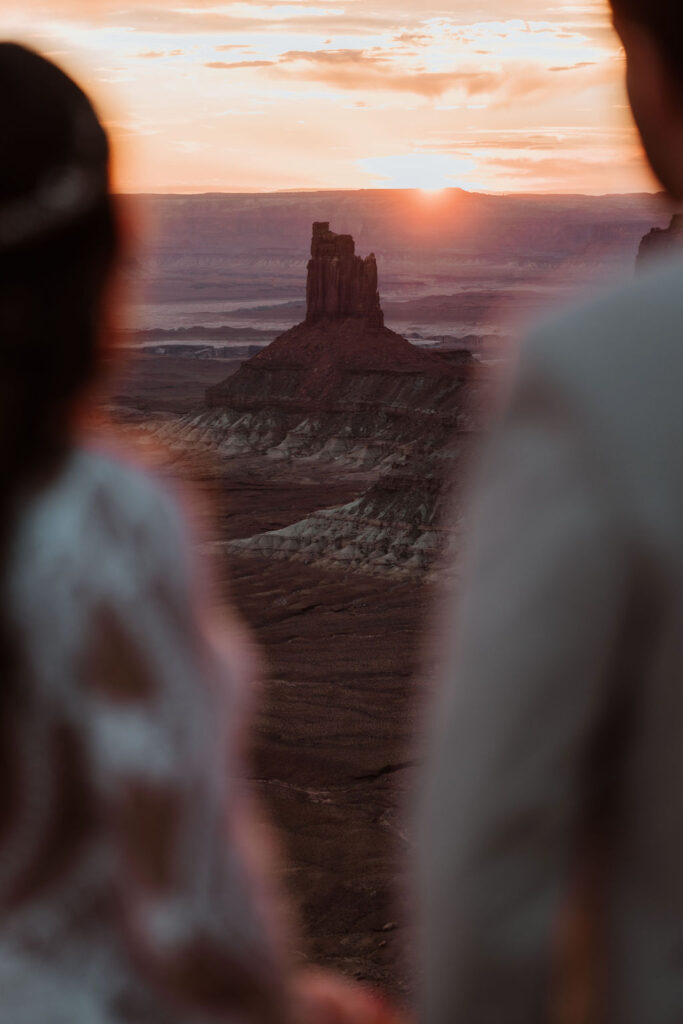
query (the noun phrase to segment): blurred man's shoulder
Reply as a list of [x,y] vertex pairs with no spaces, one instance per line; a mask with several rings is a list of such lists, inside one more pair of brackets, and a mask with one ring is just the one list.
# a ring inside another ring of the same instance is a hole
[[678,257],[658,264],[639,276],[588,301],[565,311],[541,324],[531,333],[526,345],[527,359],[537,358],[554,366],[559,372],[584,374],[588,372],[613,374],[615,379],[647,368],[680,366],[683,373],[683,258]]

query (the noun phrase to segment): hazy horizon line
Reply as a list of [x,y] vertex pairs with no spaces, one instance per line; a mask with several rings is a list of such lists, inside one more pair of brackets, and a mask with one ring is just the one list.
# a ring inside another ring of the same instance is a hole
[[222,189],[217,187],[152,190],[133,190],[115,189],[113,194],[124,197],[171,197],[234,196],[238,195],[251,196],[299,195],[341,193],[419,193],[427,197],[436,198],[443,193],[456,192],[472,196],[477,195],[495,197],[564,197],[601,198],[646,196],[650,198],[668,198],[664,190],[651,191],[643,190],[638,191],[612,192],[541,190],[500,190],[467,189],[457,186],[448,186],[437,189],[426,189],[418,186],[408,187],[374,187],[348,188],[331,186],[315,188],[263,189],[233,188]]

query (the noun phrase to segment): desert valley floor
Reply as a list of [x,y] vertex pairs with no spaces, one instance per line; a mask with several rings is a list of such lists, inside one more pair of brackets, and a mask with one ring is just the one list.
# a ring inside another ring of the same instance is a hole
[[[337,468],[302,471],[290,465],[265,467],[249,457],[225,462],[178,457],[176,472],[210,500],[204,530],[212,575],[252,628],[266,660],[265,684],[256,704],[249,772],[253,786],[278,829],[284,850],[282,875],[299,917],[301,938],[296,952],[312,963],[337,967],[353,977],[370,980],[401,1001],[409,1001],[413,986],[406,908],[399,897],[401,871],[410,858],[410,799],[414,788],[427,663],[421,652],[428,634],[433,587],[414,578],[391,578],[225,551],[224,541],[284,526],[319,508],[351,500],[367,484],[362,473],[340,476]],[[124,368],[115,388],[113,412],[129,426],[171,420],[198,404],[205,387],[225,378],[238,364],[220,360],[143,355]]]

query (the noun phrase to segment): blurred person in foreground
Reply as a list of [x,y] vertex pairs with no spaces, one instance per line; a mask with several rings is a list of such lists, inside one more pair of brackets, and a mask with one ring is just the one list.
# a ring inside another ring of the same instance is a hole
[[[567,914],[583,892],[587,918],[585,955],[592,975],[586,1004],[577,1019],[619,1024],[680,1024],[683,1017],[683,263],[680,259],[537,330],[524,345],[504,406],[479,468],[459,600],[448,611],[447,644],[422,816],[421,881],[424,916],[423,1024],[531,1024],[558,1019],[570,1006],[560,998]],[[629,99],[650,163],[672,199],[683,200],[683,6],[679,0],[613,0],[614,23],[625,45]]]
[[107,139],[85,94],[53,64],[20,46],[0,43],[0,382],[0,1018],[2,1024],[194,1024],[209,1021],[255,1024],[375,1024],[394,1019],[370,993],[324,974],[297,974],[290,966],[257,851],[249,841],[239,755],[240,712],[250,659],[237,626],[208,637],[179,510],[161,486],[82,436],[76,423],[98,366],[105,329],[107,291],[119,257],[120,239],[109,183]]

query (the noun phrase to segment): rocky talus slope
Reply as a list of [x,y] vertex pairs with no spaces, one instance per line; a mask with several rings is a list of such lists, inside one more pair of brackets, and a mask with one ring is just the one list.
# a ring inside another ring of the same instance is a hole
[[[234,551],[254,551],[272,558],[293,559],[326,567],[343,567],[368,571],[404,574],[421,573],[429,570],[451,535],[451,531],[441,525],[445,489],[443,483],[446,466],[434,459],[427,462],[421,457],[406,467],[396,467],[384,474],[359,497],[345,505],[319,509],[293,525],[230,543]],[[460,448],[458,452],[463,458],[467,449]]]
[[308,268],[306,320],[278,337],[271,345],[243,364],[234,375],[207,390],[205,406],[173,427],[169,442],[207,448],[227,459],[255,455],[279,465],[296,462],[344,473],[366,474],[363,493],[346,505],[320,509],[283,529],[229,542],[238,549],[319,563],[382,571],[414,572],[429,568],[444,541],[439,521],[446,481],[452,474],[453,463],[463,457],[476,424],[473,400],[482,386],[478,366],[466,351],[453,361],[419,348],[384,326],[378,291],[375,257],[356,257],[352,237],[334,234],[325,223],[313,226],[312,256]]

